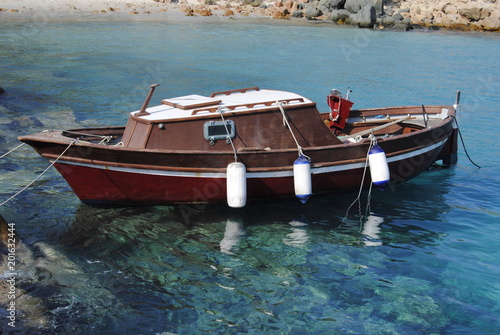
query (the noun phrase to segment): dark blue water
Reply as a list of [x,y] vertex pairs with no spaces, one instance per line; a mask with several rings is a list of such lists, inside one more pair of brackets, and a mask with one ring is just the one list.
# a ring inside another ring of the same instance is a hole
[[[151,83],[160,83],[155,99],[255,86],[294,91],[317,101],[321,110],[326,110],[325,97],[332,88],[351,89],[356,108],[417,104],[453,104],[456,90],[461,90],[463,109],[459,124],[469,153],[481,170],[470,163],[461,148],[458,165],[450,169],[435,167],[415,179],[385,192],[374,190],[366,217],[367,193],[362,194],[361,203],[345,213],[357,194],[311,199],[305,206],[298,201],[251,205],[239,211],[221,206],[194,205],[171,207],[98,209],[82,205],[62,178],[51,169],[34,186],[0,208],[0,214],[15,225],[24,245],[18,247],[18,322],[14,330],[44,334],[377,334],[496,334],[500,325],[500,167],[497,135],[500,122],[500,36],[493,34],[436,32],[398,32],[361,30],[323,25],[188,18],[172,22],[47,22],[36,24],[0,23],[0,86],[8,92],[0,97],[0,155],[18,144],[16,136],[53,128],[125,124],[129,111],[139,109]],[[37,176],[50,164],[26,146],[0,161],[0,202],[5,200]],[[11,331],[3,304],[0,322],[4,331]]]

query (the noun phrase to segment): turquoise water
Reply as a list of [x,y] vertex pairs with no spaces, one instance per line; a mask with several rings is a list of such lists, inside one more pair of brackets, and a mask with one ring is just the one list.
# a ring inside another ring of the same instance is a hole
[[[434,167],[420,177],[385,192],[374,190],[370,202],[370,215],[363,217],[368,197],[363,192],[361,204],[345,213],[357,194],[312,199],[304,206],[297,201],[252,205],[240,210],[205,205],[169,207],[101,209],[82,205],[61,177],[52,169],[33,186],[0,209],[0,214],[14,224],[28,251],[18,250],[18,287],[26,293],[19,300],[18,331],[48,334],[496,334],[500,325],[500,191],[497,128],[500,123],[500,36],[493,34],[415,31],[406,33],[275,22],[188,18],[172,22],[47,22],[36,24],[0,23],[0,86],[8,92],[0,97],[0,155],[18,144],[16,136],[51,128],[125,124],[128,111],[139,109],[151,83],[161,83],[153,99],[255,86],[294,91],[315,100],[326,111],[325,97],[332,88],[351,89],[356,108],[414,104],[453,104],[456,90],[462,90],[463,111],[459,122],[468,152],[481,169],[471,165],[461,148],[458,165],[449,169]],[[49,164],[25,146],[0,161],[0,202],[6,199],[40,174]],[[2,329],[10,332],[4,306],[0,312]]]

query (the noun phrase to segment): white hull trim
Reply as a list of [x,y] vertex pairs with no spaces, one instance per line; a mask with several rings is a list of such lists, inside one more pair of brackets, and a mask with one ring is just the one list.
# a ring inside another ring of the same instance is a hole
[[[91,164],[67,161],[62,158],[56,163],[63,164],[72,165],[105,170],[121,172],[134,174],[153,175],[171,177],[205,178],[214,178],[218,179],[222,178],[226,179],[226,173],[200,172],[167,171],[161,170],[144,169],[136,168],[128,168]],[[342,171],[358,169],[363,169],[367,163],[363,162],[364,163],[356,163],[323,167],[316,167],[312,166],[311,170],[312,174],[323,174]],[[443,140],[434,144],[421,149],[412,151],[407,153],[386,158],[388,163],[395,162],[411,158],[431,151],[439,147],[447,141]],[[274,178],[289,177],[293,177],[293,171],[291,167],[289,171],[255,172],[247,172],[247,178],[270,179]]]

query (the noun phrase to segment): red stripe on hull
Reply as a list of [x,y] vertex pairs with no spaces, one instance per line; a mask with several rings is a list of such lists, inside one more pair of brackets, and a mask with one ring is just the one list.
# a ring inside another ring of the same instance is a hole
[[[149,204],[147,205],[157,204],[213,202],[221,202],[226,201],[226,178],[179,177],[130,173],[110,170],[58,163],[54,165],[72,188],[83,203]],[[293,177],[281,177],[277,178],[247,178],[248,199],[264,199],[294,196],[294,186]],[[335,189],[343,189],[351,185],[359,185],[362,171],[360,168],[359,177],[351,171],[340,172],[313,176],[313,185],[318,192]]]
[[153,204],[166,204],[171,203],[220,201],[225,199],[225,179],[207,178],[174,177],[122,172],[82,166],[63,164],[55,164],[55,166],[72,188],[82,202],[88,203]]

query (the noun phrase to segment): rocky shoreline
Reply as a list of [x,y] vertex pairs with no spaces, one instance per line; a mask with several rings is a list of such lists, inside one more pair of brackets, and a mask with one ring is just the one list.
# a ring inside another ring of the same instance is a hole
[[213,16],[234,18],[251,17],[264,17],[276,19],[312,20],[355,26],[363,28],[411,30],[420,28],[435,29],[447,29],[465,31],[483,31],[500,32],[500,8],[498,0],[479,0],[475,1],[457,0],[292,0],[98,0],[86,0],[72,3],[64,0],[6,0],[0,6],[0,17],[8,19],[19,15],[39,12],[64,14],[79,17],[86,14],[99,15],[148,15]]
[[318,18],[335,22],[348,24],[364,28],[394,28],[404,30],[424,27],[434,29],[445,28],[464,31],[500,31],[500,8],[497,0],[481,0],[474,2],[463,0],[443,0],[439,1],[425,0],[408,0],[396,1],[374,0],[312,0],[303,4],[303,10],[295,12],[291,15],[298,17],[304,16],[310,19]]

